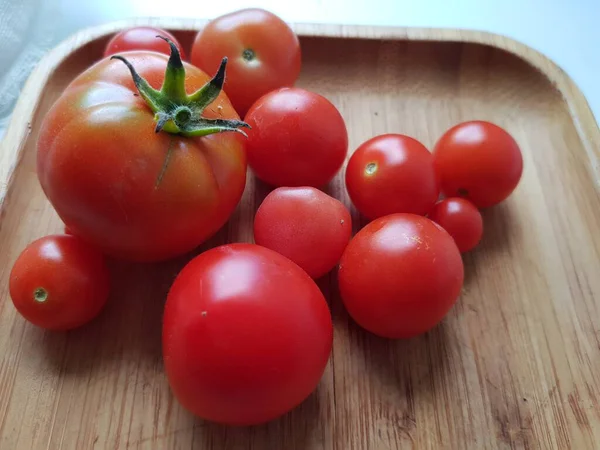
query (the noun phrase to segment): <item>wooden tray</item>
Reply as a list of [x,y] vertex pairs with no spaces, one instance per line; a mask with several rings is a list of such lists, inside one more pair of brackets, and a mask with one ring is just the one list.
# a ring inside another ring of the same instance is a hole
[[[600,449],[600,198],[598,194],[599,129],[581,93],[560,69],[536,52],[504,37],[467,31],[299,25],[295,28],[302,37],[303,70],[298,84],[323,94],[337,104],[348,124],[351,149],[378,133],[399,132],[416,137],[430,147],[448,127],[465,119],[487,119],[509,129],[524,151],[525,170],[519,188],[504,205],[485,211],[485,237],[478,249],[465,257],[467,277],[461,299],[443,324],[425,336],[407,341],[385,341],[360,330],[348,317],[337,294],[335,273],[319,282],[329,298],[335,323],[334,353],[317,392],[290,414],[265,426],[233,429],[206,423],[185,412],[171,395],[162,367],[160,338],[163,301],[170,284],[186,259],[149,266],[119,263],[112,268],[116,289],[103,315],[87,327],[67,334],[46,333],[28,324],[16,313],[7,293],[8,271],[20,251],[33,239],[60,230],[62,225],[43,195],[35,174],[35,143],[42,117],[67,83],[99,57],[109,34],[128,25],[148,23],[171,29],[188,47],[201,21],[142,20],[104,26],[80,32],[52,51],[32,74],[16,108],[0,154],[2,217],[0,232],[0,350],[0,449],[27,449],[311,449]],[[244,198],[228,225],[203,248],[229,241],[252,241],[252,215],[267,191],[250,177]],[[329,190],[350,205],[340,174]]]

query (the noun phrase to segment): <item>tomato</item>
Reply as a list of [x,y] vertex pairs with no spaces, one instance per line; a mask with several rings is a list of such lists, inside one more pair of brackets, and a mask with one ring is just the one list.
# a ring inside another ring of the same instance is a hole
[[342,116],[332,103],[320,95],[300,88],[283,88],[263,96],[255,103],[247,114],[244,120],[252,127],[248,132],[249,139],[247,143],[248,161],[257,176],[268,184],[276,186],[306,186],[321,187],[330,181],[343,164],[347,153],[348,139],[346,127]]
[[64,223],[73,233],[115,257],[140,261],[162,260],[190,251],[216,232],[226,221],[238,203],[245,186],[246,162],[243,137],[239,133],[227,132],[243,126],[226,96],[219,92],[225,69],[225,62],[207,89],[187,95],[209,82],[209,77],[198,69],[181,61],[179,57],[167,67],[168,56],[154,52],[139,51],[126,53],[123,59],[155,88],[166,85],[161,92],[138,81],[137,86],[123,61],[104,59],[81,74],[71,83],[44,118],[38,142],[37,169],[42,188]]
[[443,228],[451,235],[461,252],[467,252],[474,248],[482,238],[483,232],[483,222],[482,217],[479,211],[472,203],[465,199],[461,198],[446,198],[435,205],[428,215],[430,219],[438,224]]
[[274,190],[266,197],[256,213],[254,224],[254,236],[256,243],[271,249],[287,257],[300,266],[313,278],[319,278],[335,267],[351,237],[352,227],[350,212],[341,202],[312,187],[282,187]]
[[436,170],[440,179],[442,192],[448,197],[465,197],[480,209],[497,204],[507,198],[517,186],[522,174],[523,166],[522,154],[516,141],[503,129],[491,123],[482,121],[472,121],[459,124],[447,131],[436,144],[434,150],[434,159]]
[[226,424],[249,425],[268,421],[287,412],[302,402],[317,386],[326,366],[332,347],[332,320],[327,304],[320,290],[308,275],[290,260],[264,247],[250,244],[232,244],[211,249],[192,260],[177,277],[168,295],[163,322],[163,348],[165,368],[171,388],[184,407],[201,418]]
[[265,10],[252,8],[230,13],[210,21],[197,35],[193,44],[191,55],[191,63],[210,73],[215,71],[223,57],[227,56],[230,62],[229,75],[225,85],[225,90],[239,114],[243,116],[254,102],[264,94],[281,87],[292,86],[298,77],[301,65],[301,54],[299,40],[289,26],[277,16]]
[[348,163],[345,176],[347,189],[351,199],[359,212],[371,220],[392,213],[411,213],[423,215],[427,214],[438,198],[439,190],[431,154],[418,140],[399,134],[385,134],[366,141],[353,153]]
[[[169,55],[170,53],[170,45],[162,39],[158,39],[157,36],[163,36],[169,38],[177,47],[183,59],[184,57],[184,52],[181,45],[173,35],[165,30],[158,28],[147,26],[141,26],[123,30],[112,37],[105,48],[104,57],[132,50],[146,50],[153,51]],[[214,69],[218,68],[218,63]]]
[[459,250],[449,234],[429,219],[418,215],[399,213],[378,218],[359,231],[347,247],[341,259],[338,275],[341,298],[350,315],[360,326],[377,335],[389,338],[407,338],[426,332],[439,323],[455,303],[460,293],[464,276],[463,264]]
[[17,259],[10,274],[9,287],[10,295],[16,308],[23,317],[35,325],[49,330],[68,330],[81,326],[96,317],[105,305],[109,294],[109,274],[102,254],[90,245],[71,235],[52,235],[38,239],[27,246]]

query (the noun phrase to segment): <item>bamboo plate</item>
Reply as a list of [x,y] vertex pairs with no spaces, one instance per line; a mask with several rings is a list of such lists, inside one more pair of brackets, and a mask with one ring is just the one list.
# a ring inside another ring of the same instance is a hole
[[[505,204],[484,212],[485,236],[479,248],[465,257],[467,279],[460,300],[444,323],[425,336],[407,341],[385,341],[363,332],[349,319],[338,298],[335,273],[318,282],[330,300],[335,326],[334,352],[317,392],[290,414],[265,426],[233,429],[202,422],[185,412],[171,396],[163,370],[160,348],[161,316],[164,297],[173,278],[188,258],[153,266],[113,263],[114,294],[101,317],[88,326],[67,334],[45,333],[18,317],[6,291],[9,271],[19,252],[34,238],[61,230],[62,224],[43,195],[35,174],[35,143],[42,117],[69,81],[99,57],[110,32],[136,24],[151,24],[170,29],[188,46],[202,21],[138,20],[83,30],[49,53],[28,80],[16,108],[0,154],[2,217],[0,232],[1,277],[0,308],[0,449],[27,449],[311,449],[595,449],[600,448],[600,198],[598,194],[599,129],[581,93],[560,69],[536,52],[506,38],[478,32],[443,30],[299,25],[304,61],[299,85],[324,94],[339,107],[348,125],[351,150],[368,138],[384,132],[402,132],[431,145],[449,126],[466,119],[488,119],[508,129],[522,146],[525,168],[520,186]],[[228,225],[203,248],[228,241],[252,241],[252,215],[267,191],[250,176],[244,197]],[[328,188],[350,206],[340,174]]]

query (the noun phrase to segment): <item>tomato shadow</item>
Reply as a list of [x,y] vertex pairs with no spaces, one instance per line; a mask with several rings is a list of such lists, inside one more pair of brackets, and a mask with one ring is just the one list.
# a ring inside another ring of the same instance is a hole
[[[457,338],[452,330],[451,321],[455,320],[453,312],[432,330],[422,335],[408,339],[386,339],[373,334],[360,327],[346,312],[337,289],[331,290],[331,299],[334,327],[334,364],[339,368],[335,373],[345,377],[355,377],[362,387],[354,396],[375,405],[380,409],[383,416],[397,417],[396,424],[403,433],[410,435],[415,426],[415,405],[422,401],[430,402],[433,395],[443,403],[440,387],[448,385],[452,364],[452,349],[456,343]],[[357,404],[351,406],[357,408],[363,407]],[[350,386],[355,390],[360,388]]]
[[193,449],[201,449],[210,448],[221,449],[230,448],[234,449],[241,448],[273,449],[302,450],[314,447],[317,443],[325,441],[331,430],[325,429],[320,418],[323,413],[320,388],[318,387],[302,404],[286,414],[266,424],[244,427],[237,427],[221,425],[197,419],[194,428]]

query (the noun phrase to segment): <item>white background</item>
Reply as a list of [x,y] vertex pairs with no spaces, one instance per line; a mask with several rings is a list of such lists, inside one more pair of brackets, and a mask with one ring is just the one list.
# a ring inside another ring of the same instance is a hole
[[6,118],[14,105],[14,100],[27,75],[43,53],[67,36],[84,27],[131,17],[154,16],[209,18],[244,7],[255,6],[271,10],[287,21],[294,22],[460,28],[483,30],[508,36],[518,40],[544,53],[562,67],[581,88],[597,118],[600,118],[600,0],[353,0],[256,0],[252,2],[237,0],[38,0],[0,0],[0,118]]

